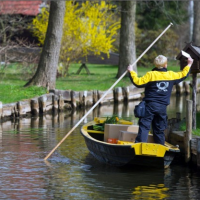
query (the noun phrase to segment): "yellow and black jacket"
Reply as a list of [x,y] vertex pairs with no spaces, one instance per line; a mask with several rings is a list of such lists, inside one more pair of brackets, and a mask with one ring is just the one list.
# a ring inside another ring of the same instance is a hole
[[161,103],[159,104],[169,105],[170,101],[171,92],[172,92],[173,85],[177,84],[184,80],[186,78],[187,78],[190,72],[190,67],[186,65],[183,70],[179,72],[167,71],[167,68],[163,68],[161,69],[155,68],[151,71],[146,73],[143,77],[138,77],[136,72],[132,71],[130,73],[130,77],[133,84],[137,87],[145,87],[145,96],[143,100],[146,101],[151,101]]

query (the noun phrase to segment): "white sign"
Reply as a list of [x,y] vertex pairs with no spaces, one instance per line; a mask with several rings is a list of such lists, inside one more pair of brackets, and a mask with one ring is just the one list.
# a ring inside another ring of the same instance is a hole
[[189,54],[182,50],[181,53],[182,51],[182,55],[188,58],[192,57],[189,55],[191,54]]

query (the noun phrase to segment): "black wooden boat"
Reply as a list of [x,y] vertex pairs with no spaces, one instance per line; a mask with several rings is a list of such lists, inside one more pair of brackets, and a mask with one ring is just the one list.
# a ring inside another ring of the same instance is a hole
[[[133,138],[135,138],[137,134],[135,131],[135,133],[126,131],[133,127],[132,123],[124,120],[119,120],[118,125],[114,124],[105,124],[105,130],[101,131],[102,130],[94,130],[94,125],[101,125],[105,122],[106,118],[95,118],[94,121],[87,123],[81,127],[81,133],[85,140],[87,146],[91,154],[98,160],[103,163],[115,166],[136,165],[140,165],[148,167],[157,167],[166,168],[170,165],[173,160],[176,153],[180,152],[179,148],[170,144],[166,142],[164,146],[159,144],[153,143],[152,138],[153,138],[151,134],[149,134],[149,138],[148,143],[134,143],[134,141],[125,141],[119,139],[121,138],[115,138],[118,140],[114,142],[116,143],[112,143],[105,141],[106,135],[110,135],[109,131],[113,131],[117,132],[116,127],[122,128],[121,133],[127,134]],[[110,127],[106,131],[106,126]],[[113,133],[113,134],[118,135],[120,131],[120,129],[117,134]],[[112,138],[107,138],[108,140]],[[114,127],[114,129],[111,128]]]

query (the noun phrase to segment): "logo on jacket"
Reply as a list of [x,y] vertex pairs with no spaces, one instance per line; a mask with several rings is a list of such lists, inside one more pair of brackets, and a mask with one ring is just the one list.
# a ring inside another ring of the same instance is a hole
[[158,88],[157,92],[164,91],[165,92],[169,91],[167,89],[169,85],[169,82],[160,82],[156,84]]

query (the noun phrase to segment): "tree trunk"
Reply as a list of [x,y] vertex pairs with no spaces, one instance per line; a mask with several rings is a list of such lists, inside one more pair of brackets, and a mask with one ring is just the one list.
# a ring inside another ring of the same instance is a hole
[[56,79],[57,68],[59,57],[61,43],[62,35],[63,23],[63,19],[65,12],[65,1],[50,1],[50,8],[49,21],[45,40],[40,59],[37,70],[35,74],[32,78],[25,86],[28,86],[33,85],[47,87],[50,89],[55,89]]
[[200,1],[194,1],[194,16],[193,31],[193,36],[192,40],[194,44],[195,45],[199,46],[200,44],[200,33],[199,35],[200,27],[200,11],[199,13],[200,9]]
[[[121,4],[121,21],[120,38],[119,57],[119,65],[117,77],[118,79],[127,69],[128,65],[133,64],[136,59],[135,39],[135,25],[134,27],[135,22],[136,2],[137,1],[133,0],[131,1],[122,1]],[[134,66],[134,69],[137,73],[137,66]]]
[[[194,8],[194,17],[193,30],[193,34],[192,41],[194,45],[199,46],[200,44],[200,33],[199,35],[200,27],[200,11],[199,13],[200,7],[200,1],[193,1],[194,5],[193,10]],[[193,111],[192,120],[193,118],[192,124],[192,128],[195,129],[196,129],[196,101],[197,85],[197,74],[193,74],[193,81],[192,79],[193,85],[192,95],[193,105]]]

